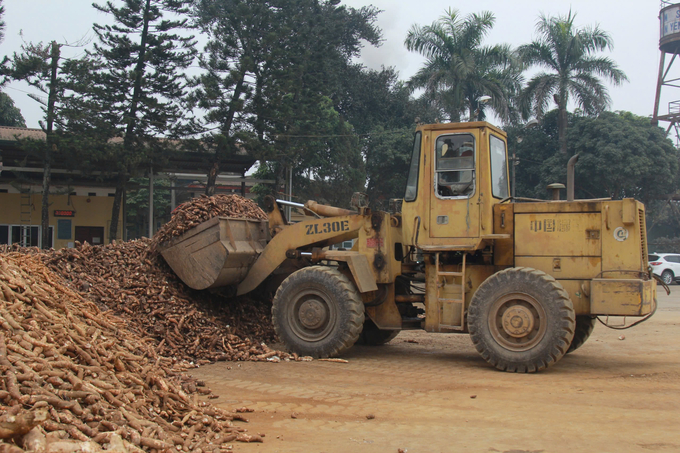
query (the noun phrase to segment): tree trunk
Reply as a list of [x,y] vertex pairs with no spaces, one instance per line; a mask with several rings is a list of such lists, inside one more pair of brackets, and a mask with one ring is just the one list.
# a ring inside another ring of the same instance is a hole
[[[229,109],[221,126],[221,134],[228,139],[236,112],[236,104],[240,99],[240,95],[243,93],[245,84],[246,69],[242,68],[239,79],[235,85],[231,100],[229,104]],[[222,150],[218,144],[215,154],[214,160],[207,174],[206,195],[210,196],[214,195],[216,178],[219,173]]]
[[[45,158],[44,167],[42,190],[41,228],[42,232],[41,236],[41,249],[47,249],[48,247],[50,237],[49,232],[49,195],[51,175],[51,165],[49,159]],[[49,154],[49,151],[45,152]],[[48,144],[47,148],[49,148]]]
[[109,236],[109,243],[113,242],[117,236],[118,231],[117,231],[119,219],[123,197],[125,191],[126,179],[126,175],[124,171],[121,171],[119,174],[113,203],[111,220]]
[[[135,79],[130,107],[127,116],[128,119],[123,144],[125,153],[132,153],[132,146],[134,142],[135,127],[137,122],[137,113],[139,101],[141,97],[143,76],[145,71],[146,61],[146,52],[149,30],[150,12],[151,4],[150,0],[146,0],[143,19],[143,26],[140,38],[140,48],[134,72]],[[127,180],[127,163],[123,162],[125,168],[119,171],[118,179],[111,216],[111,220],[109,240],[111,242],[116,238],[121,206]]]
[[60,47],[54,40],[51,45],[51,72],[48,99],[47,108],[46,143],[44,155],[44,170],[42,190],[41,229],[42,230],[41,247],[44,249],[48,248],[50,236],[49,231],[49,194],[51,178],[51,155],[56,149],[56,144],[54,144],[53,131],[57,90],[57,79],[58,63],[60,56]]
[[568,124],[567,116],[567,112],[566,107],[562,107],[560,104],[558,112],[558,137],[559,147],[562,154],[566,156],[567,154],[567,136],[566,138],[567,130],[567,122]]
[[567,143],[567,134],[568,118],[567,114],[568,96],[568,92],[566,86],[566,82],[562,81],[561,80],[558,94],[554,95],[554,100],[558,107],[558,140],[560,151],[564,156],[568,156]]
[[207,176],[206,188],[205,195],[209,196],[213,196],[215,193],[216,178],[219,173],[219,160],[216,160],[211,166]]
[[137,120],[136,117],[138,106],[142,91],[142,83],[146,65],[146,50],[149,31],[150,9],[151,5],[149,0],[147,0],[144,10],[144,21],[140,39],[140,48],[138,57],[134,72],[135,79],[130,107],[128,114],[128,121],[124,143],[126,147],[130,146]]

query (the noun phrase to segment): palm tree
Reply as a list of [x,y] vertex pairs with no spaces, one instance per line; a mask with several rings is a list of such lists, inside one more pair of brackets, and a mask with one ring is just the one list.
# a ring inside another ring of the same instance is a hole
[[558,109],[558,133],[560,149],[563,154],[567,154],[566,132],[567,128],[567,106],[571,96],[585,114],[596,115],[606,109],[612,103],[607,90],[600,80],[600,76],[607,79],[617,86],[628,79],[610,58],[593,56],[597,52],[613,48],[612,38],[597,26],[578,29],[574,27],[575,14],[570,11],[567,16],[550,17],[542,15],[537,24],[539,39],[518,49],[522,62],[529,66],[540,66],[549,70],[535,75],[524,89],[519,99],[520,108],[527,114],[532,111],[539,120],[543,116],[551,102],[555,102]]
[[483,96],[491,96],[491,101],[488,105],[503,119],[509,119],[512,113],[511,96],[521,85],[521,77],[511,48],[507,45],[481,46],[482,40],[495,23],[495,18],[491,12],[471,14],[462,19],[457,10],[450,9],[430,26],[421,26],[413,24],[404,42],[408,50],[418,52],[427,58],[425,65],[412,77],[408,84],[411,89],[424,88],[426,97],[436,104],[452,121],[460,121],[467,109],[469,120],[483,120],[485,116],[484,108],[488,106],[478,101]]

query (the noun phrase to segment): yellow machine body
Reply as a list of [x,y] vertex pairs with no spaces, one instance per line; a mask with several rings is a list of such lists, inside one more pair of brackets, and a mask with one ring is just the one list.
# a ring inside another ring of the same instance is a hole
[[[363,205],[351,211],[309,202],[302,208],[319,218],[289,224],[278,201],[267,198],[268,228],[256,223],[238,224],[225,220],[198,227],[163,253],[180,277],[188,282],[198,280],[203,288],[235,284],[237,294],[245,294],[266,283],[274,281],[274,321],[278,334],[293,343],[290,347],[312,355],[333,355],[352,344],[358,334],[354,325],[349,340],[342,338],[336,346],[325,348],[327,324],[340,316],[332,292],[342,292],[352,307],[350,315],[380,334],[416,328],[434,332],[470,332],[478,351],[497,368],[512,371],[535,371],[544,368],[583,343],[593,329],[595,316],[648,316],[655,308],[656,284],[648,268],[644,205],[634,200],[513,200],[509,195],[509,165],[506,133],[486,122],[422,125],[417,128],[407,185],[399,213],[375,212]],[[551,320],[567,320],[559,329],[561,337],[551,338]],[[332,245],[353,239],[352,250],[336,249]],[[332,281],[333,291],[318,288],[322,281]],[[336,271],[314,266],[331,264]],[[296,292],[296,284],[308,288]],[[193,272],[202,278],[188,278]]]
[[[401,209],[404,244],[433,255],[453,252],[482,254],[482,263],[467,264],[463,276],[447,275],[463,272],[462,266],[430,263],[426,259],[425,328],[429,331],[445,331],[466,330],[464,318],[472,297],[479,286],[494,273],[509,267],[526,267],[540,270],[553,277],[564,287],[572,301],[576,315],[644,316],[653,309],[656,286],[648,271],[644,206],[633,199],[615,200],[537,201],[520,203],[508,202],[507,192],[499,193],[493,182],[508,178],[506,133],[487,123],[421,125],[417,132],[414,155],[419,153],[419,170],[415,193],[411,200],[405,199]],[[437,143],[450,136],[470,136],[474,145],[474,190],[465,197],[439,197],[437,159],[441,157]],[[503,165],[496,165],[505,175],[494,174],[492,146],[498,148],[502,145]]]
[[495,231],[512,235],[512,240],[498,240],[496,249],[501,253],[494,254],[495,264],[503,266],[526,267],[538,269],[555,278],[568,292],[573,304],[576,315],[602,315],[641,316],[650,313],[653,303],[655,284],[649,277],[645,229],[644,205],[632,199],[591,201],[586,200],[503,204],[495,206],[495,216],[498,220]]

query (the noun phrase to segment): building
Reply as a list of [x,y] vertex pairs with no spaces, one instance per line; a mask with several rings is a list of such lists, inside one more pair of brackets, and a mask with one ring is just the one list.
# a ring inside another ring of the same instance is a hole
[[[108,243],[110,239],[111,219],[115,189],[113,177],[100,170],[85,175],[77,171],[67,170],[64,162],[57,161],[52,164],[49,203],[49,225],[50,230],[48,247],[61,248],[74,246],[75,241],[88,242],[93,245]],[[24,246],[41,246],[41,224],[43,163],[40,159],[27,153],[21,146],[20,139],[45,140],[45,133],[39,129],[0,127],[0,244],[20,244]],[[151,166],[148,171],[152,195],[155,181],[160,177],[170,178],[171,183],[170,192],[174,202],[175,192],[192,193],[186,186],[205,176],[209,154],[186,151],[179,151],[161,165]],[[224,174],[218,181],[232,192],[240,188],[241,193],[248,192],[248,187],[258,182],[244,176],[256,161],[242,151],[221,166]],[[125,239],[125,209],[122,205],[116,239]],[[149,221],[149,236],[159,226],[153,221]],[[232,182],[224,184],[228,180]]]

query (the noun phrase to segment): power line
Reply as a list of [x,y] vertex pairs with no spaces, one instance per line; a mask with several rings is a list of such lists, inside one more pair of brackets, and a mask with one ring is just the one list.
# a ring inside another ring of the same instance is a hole
[[35,93],[27,91],[12,87],[8,86],[5,87],[5,88],[13,90],[27,94],[32,95],[36,94]]

